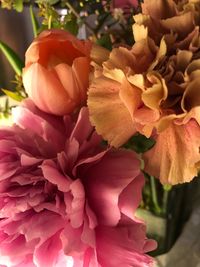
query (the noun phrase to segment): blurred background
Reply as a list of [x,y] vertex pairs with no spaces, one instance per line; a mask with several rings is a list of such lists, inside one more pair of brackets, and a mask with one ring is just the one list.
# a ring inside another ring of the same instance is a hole
[[[30,19],[29,10],[26,6],[23,12],[19,13],[14,10],[8,10],[0,8],[0,40],[9,45],[20,57],[24,61],[25,52],[27,48],[31,42],[33,38],[33,33]],[[14,78],[14,72],[4,55],[0,52],[0,88],[12,89],[15,86],[11,82]]]

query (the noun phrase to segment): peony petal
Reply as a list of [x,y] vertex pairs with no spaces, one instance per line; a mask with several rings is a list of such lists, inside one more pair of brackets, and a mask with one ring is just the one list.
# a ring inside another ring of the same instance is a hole
[[[125,188],[130,184],[132,180],[136,178],[139,173],[136,166],[140,167],[139,166],[139,161],[135,159],[135,154],[132,152],[128,153],[123,151],[119,151],[117,155],[114,151],[110,151],[103,158],[95,168],[90,167],[85,175],[86,179],[85,184],[86,191],[89,198],[89,204],[93,211],[94,209],[99,223],[105,225],[116,225],[119,221],[121,217],[119,205],[119,199],[120,195]],[[122,197],[122,201],[121,205],[123,206],[123,195]],[[132,200],[133,206],[134,208],[134,200]],[[136,195],[136,202],[138,199]],[[126,167],[124,170],[124,165]],[[112,213],[109,211],[112,210]]]
[[71,193],[73,197],[71,204],[71,211],[69,214],[69,219],[70,217],[72,227],[76,228],[80,227],[83,223],[84,213],[85,199],[85,195],[84,188],[80,180],[76,179],[78,180],[73,181],[70,186]]
[[93,131],[93,127],[91,125],[89,121],[89,114],[88,109],[83,107],[80,112],[78,117],[77,122],[71,134],[70,138],[73,140],[74,137],[81,145],[86,139],[87,139],[90,137]]
[[62,248],[62,244],[60,238],[60,234],[59,232],[57,233],[47,240],[40,246],[35,249],[34,258],[33,260],[37,267],[38,266],[46,266],[51,267],[58,266],[57,263],[59,254],[58,253]]
[[[133,267],[138,267],[151,266],[153,262],[151,258],[147,255],[143,255],[141,247],[145,245],[144,236],[144,228],[142,231],[138,228],[142,226],[140,224],[132,227],[128,228],[123,227],[123,225],[117,228],[107,227],[99,227],[97,230],[97,244],[99,263],[103,266],[115,267],[117,266],[130,267],[135,266]],[[134,242],[135,238],[135,233],[136,235],[140,232],[139,243]],[[143,238],[140,237],[143,236]],[[123,260],[122,256],[123,254]],[[154,246],[155,248],[155,243]]]
[[[142,194],[142,188],[144,184],[144,176],[141,174],[140,174],[123,190],[119,198],[119,205],[121,212],[127,216],[128,217],[133,218],[135,212],[140,203],[140,201],[142,197],[141,192]],[[134,193],[134,202],[133,199],[133,191]]]
[[54,126],[45,119],[44,119],[40,116],[32,112],[27,108],[22,106],[18,106],[13,109],[13,119],[15,123],[19,126],[24,129],[27,129],[39,136],[41,136],[44,140],[52,143],[53,144],[56,137],[57,142],[53,147],[58,149],[62,146],[63,146],[64,141],[64,137],[62,133],[61,134],[60,129],[55,128]]
[[25,223],[20,226],[19,227],[19,231],[25,235],[26,239],[27,242],[31,241],[35,239],[39,239],[40,240],[37,245],[38,247],[42,244],[52,236],[62,229],[64,229],[64,227],[66,223],[58,214],[53,213],[53,212],[45,210],[41,212],[34,215],[30,218],[30,220],[25,221]]
[[81,241],[81,238],[80,238],[82,230],[81,228],[76,228],[78,229],[72,228],[70,224],[66,224],[64,229],[61,233],[61,235],[60,235],[63,246],[64,253],[69,256],[73,256],[77,254],[81,254],[82,250],[84,249],[84,245]]
[[68,192],[69,190],[71,181],[67,177],[63,175],[57,170],[57,166],[56,165],[53,161],[49,160],[45,160],[42,164],[41,167],[43,174],[46,179],[53,184],[57,185],[58,189],[63,192]]

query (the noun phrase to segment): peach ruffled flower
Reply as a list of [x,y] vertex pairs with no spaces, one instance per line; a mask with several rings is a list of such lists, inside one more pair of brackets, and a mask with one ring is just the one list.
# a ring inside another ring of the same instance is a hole
[[168,46],[168,50],[182,49],[186,49],[192,51],[197,51],[199,47],[200,41],[199,29],[200,23],[200,0],[180,0],[182,1],[174,0],[145,0],[142,4],[142,13],[138,14],[134,16],[135,23],[133,26],[134,35],[138,35],[138,32],[144,31],[144,29],[148,30],[148,36],[152,38],[158,45],[164,36],[166,42]]
[[129,138],[137,132],[139,132],[147,137],[153,136],[157,141],[155,146],[149,151],[144,154],[145,166],[146,171],[160,179],[162,183],[176,184],[190,181],[198,174],[200,157],[199,151],[200,143],[200,101],[199,94],[200,80],[199,76],[200,72],[200,60],[198,51],[184,50],[177,49],[173,54],[168,53],[168,48],[167,43],[164,37],[160,40],[159,47],[148,35],[147,29],[143,27],[143,31],[137,33],[137,40],[133,47],[129,49],[121,47],[115,49],[111,52],[108,60],[103,63],[101,73],[98,68],[96,76],[89,89],[88,105],[90,110],[91,121],[101,135],[112,145],[118,147],[125,143]]
[[93,125],[95,125],[97,132],[103,136],[109,143],[115,147],[118,147],[122,145],[134,134],[139,131],[147,136],[151,135],[154,123],[160,118],[160,113],[157,107],[159,101],[166,98],[166,91],[159,83],[155,90],[155,95],[152,96],[151,103],[149,103],[147,99],[147,104],[144,104],[144,100],[149,92],[142,88],[145,83],[145,73],[146,73],[155,66],[156,62],[165,54],[166,48],[164,42],[158,48],[151,39],[144,39],[137,43],[130,49],[123,47],[113,49],[107,61],[105,61],[100,69],[100,66],[96,66],[95,78],[93,80],[90,86],[88,94],[88,104],[90,112],[90,118]]
[[155,136],[156,144],[152,149],[144,154],[144,158],[146,163],[145,167],[146,171],[155,176],[160,177],[162,183],[176,184],[190,181],[198,174],[200,158],[199,147],[200,149],[200,99],[199,94],[200,80],[199,76],[200,70],[200,59],[194,59],[196,54],[189,51],[178,51],[176,55],[171,56],[164,65],[161,64],[158,72],[164,79],[164,83],[167,89],[167,99],[161,103],[159,107],[161,115],[160,119],[155,125],[158,134]]
[[23,80],[24,86],[28,95],[40,109],[46,112],[58,115],[62,115],[67,114],[73,111],[78,107],[82,106],[86,101],[87,92],[89,80],[90,64],[90,55],[92,44],[89,40],[83,41],[78,39],[70,33],[63,30],[46,30],[39,35],[33,42],[28,49],[26,53],[26,61],[23,73]]

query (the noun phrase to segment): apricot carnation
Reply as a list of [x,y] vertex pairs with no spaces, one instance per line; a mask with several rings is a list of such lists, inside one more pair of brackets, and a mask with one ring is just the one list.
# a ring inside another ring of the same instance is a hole
[[[147,136],[151,136],[153,125],[160,117],[160,113],[158,109],[159,102],[166,98],[166,92],[160,84],[158,83],[153,91],[155,93],[150,97],[148,96],[150,92],[141,87],[145,85],[146,75],[149,71],[153,69],[158,62],[166,53],[166,48],[164,40],[158,48],[150,38],[147,38],[135,43],[132,48],[119,47],[112,50],[107,61],[105,61],[101,67],[95,65],[96,69],[95,76],[90,86],[88,94],[88,105],[92,124],[95,125],[97,132],[112,145],[117,148],[122,145],[134,134],[139,131]],[[153,81],[156,85],[158,79]]]
[[200,158],[199,148],[200,146],[200,100],[198,96],[199,85],[200,59],[198,51],[181,50],[179,49],[173,53],[168,53],[168,47],[164,38],[161,39],[159,46],[148,36],[146,30],[138,32],[137,41],[132,48],[119,47],[112,50],[108,59],[103,64],[101,68],[97,68],[96,75],[89,89],[88,104],[90,112],[91,122],[96,128],[98,133],[102,135],[112,145],[118,147],[125,143],[129,138],[137,132],[149,137],[153,134],[157,142],[155,146],[144,155],[145,163],[145,170],[160,179],[162,183],[176,184],[190,181],[198,174]]
[[171,52],[176,50],[177,48],[182,49],[186,49],[194,52],[199,49],[200,41],[199,27],[200,25],[200,1],[198,0],[144,0],[141,5],[142,9],[142,12],[134,16],[135,24],[133,25],[133,29],[136,40],[138,35],[141,31],[148,31],[148,36],[152,38],[158,46],[163,36],[167,44],[168,50]]
[[139,168],[140,163],[135,154],[130,151],[109,149],[102,146],[102,141],[91,126],[88,119],[88,111],[84,107],[80,112],[78,118],[69,116],[59,117],[47,114],[37,109],[29,99],[20,106],[16,108],[13,113],[15,124],[11,127],[0,128],[0,152],[1,156],[0,169],[1,178],[0,189],[0,264],[7,267],[54,267],[72,266],[77,267],[107,267],[126,266],[145,267],[151,265],[152,259],[144,253],[155,248],[155,243],[146,239],[145,234],[145,225],[133,216],[134,212],[141,199],[141,191],[144,180]]

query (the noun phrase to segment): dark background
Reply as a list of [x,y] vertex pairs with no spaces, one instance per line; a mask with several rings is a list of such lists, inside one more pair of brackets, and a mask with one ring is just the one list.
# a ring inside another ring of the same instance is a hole
[[[0,40],[2,41],[12,48],[20,57],[24,62],[24,57],[26,49],[32,41],[33,37],[31,23],[29,14],[29,10],[26,6],[21,14],[13,10],[9,11],[11,10],[0,9]],[[15,74],[12,68],[7,61],[4,55],[0,52],[0,88],[12,89],[14,86],[10,81],[14,79]]]

